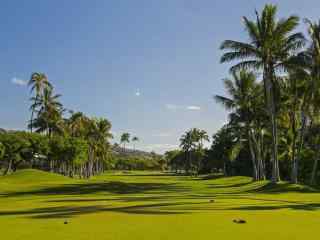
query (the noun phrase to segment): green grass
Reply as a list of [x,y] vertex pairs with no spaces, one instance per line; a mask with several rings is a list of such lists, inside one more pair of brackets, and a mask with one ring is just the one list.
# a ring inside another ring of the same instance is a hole
[[[309,239],[317,236],[320,224],[320,193],[309,187],[284,183],[273,185],[268,182],[254,183],[248,177],[237,177],[223,178],[213,177],[193,178],[185,176],[177,176],[151,172],[111,173],[96,177],[90,180],[74,180],[61,176],[34,170],[23,170],[9,176],[0,177],[0,217],[1,239],[9,240],[18,239],[48,240],[55,239],[79,240],[102,239],[162,239],[247,239],[269,239]],[[235,224],[232,219],[245,219],[247,224]],[[68,224],[63,223],[67,220]]]

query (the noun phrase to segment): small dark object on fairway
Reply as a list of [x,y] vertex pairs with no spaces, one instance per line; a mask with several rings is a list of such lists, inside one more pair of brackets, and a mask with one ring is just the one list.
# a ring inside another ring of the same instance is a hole
[[240,219],[234,219],[233,222],[238,224],[242,224],[246,223],[246,220]]
[[215,202],[215,200],[211,199],[210,202],[211,203]]
[[66,220],[65,219],[64,224],[68,224],[68,221]]

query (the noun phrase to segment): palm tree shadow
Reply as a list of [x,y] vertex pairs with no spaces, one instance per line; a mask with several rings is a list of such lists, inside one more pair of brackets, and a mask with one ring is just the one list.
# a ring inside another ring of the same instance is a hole
[[315,193],[319,192],[319,189],[307,186],[296,185],[289,183],[275,183],[269,182],[264,185],[245,191],[248,193],[270,193],[274,194],[281,193],[287,193],[291,192],[302,193]]
[[196,202],[180,202],[178,203],[167,203],[145,204],[131,206],[117,207],[109,207],[108,205],[78,206],[64,206],[58,207],[38,208],[29,210],[13,211],[0,211],[0,216],[23,216],[28,218],[39,219],[64,218],[71,218],[76,216],[95,213],[112,212],[131,214],[157,215],[159,215],[188,214],[181,210],[177,211],[171,208],[179,206],[200,204],[202,203]]
[[136,194],[143,193],[145,194],[153,192],[160,193],[179,192],[188,191],[189,189],[188,187],[178,186],[177,184],[155,183],[129,183],[117,181],[110,181],[112,182],[92,183],[88,183],[70,184],[58,186],[48,187],[27,191],[11,192],[3,193],[0,197],[16,197],[30,195],[37,195],[41,196],[50,195],[79,195],[101,193],[126,194]]

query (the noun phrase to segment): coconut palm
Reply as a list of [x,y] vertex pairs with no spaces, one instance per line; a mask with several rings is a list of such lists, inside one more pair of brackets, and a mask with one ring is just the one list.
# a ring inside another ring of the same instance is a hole
[[134,150],[135,152],[135,142],[138,142],[139,140],[140,139],[136,136],[134,136],[131,141],[132,141]]
[[35,109],[37,109],[37,118],[30,124],[30,128],[34,127],[37,128],[37,132],[46,132],[50,138],[53,131],[59,132],[62,131],[63,125],[62,113],[64,112],[63,106],[58,100],[61,95],[59,94],[53,94],[53,88],[45,88],[42,95],[40,99],[35,100]]
[[86,139],[89,145],[89,158],[87,168],[87,178],[95,174],[95,172],[100,172],[104,169],[104,165],[107,159],[110,147],[109,141],[112,137],[111,131],[111,123],[107,119],[99,118],[95,119],[95,118],[87,122],[86,125],[88,132]]
[[[319,105],[320,99],[320,41],[320,20],[314,23],[308,19],[304,19],[308,26],[308,31],[311,42],[310,46],[305,52],[301,54],[303,58],[309,77],[309,84],[306,96],[306,99],[304,99],[304,107],[303,112],[311,112],[310,117],[312,121],[319,120],[315,118],[319,116],[320,109]],[[314,184],[316,171],[317,169],[319,152],[316,156],[314,163],[313,170],[311,178],[311,184]],[[298,162],[296,168],[297,169],[293,176],[294,177],[293,181],[297,183]],[[299,148],[299,152],[301,152],[303,140],[303,134],[301,134],[301,142]],[[303,123],[303,127],[305,127],[306,118],[307,114],[304,114]],[[312,105],[312,110],[306,109]],[[301,132],[304,133],[305,128],[302,128]]]
[[45,74],[36,72],[34,73],[32,73],[31,77],[28,83],[28,84],[31,88],[31,92],[34,92],[35,94],[36,95],[32,98],[30,99],[34,102],[33,103],[30,108],[31,112],[30,127],[31,132],[32,132],[32,128],[33,124],[32,124],[34,112],[39,100],[42,97],[44,89],[48,88],[52,88],[52,86],[48,80],[47,76]]
[[293,33],[299,22],[298,16],[290,16],[287,18],[276,20],[277,7],[273,5],[266,5],[260,14],[256,11],[256,19],[253,21],[243,16],[243,21],[250,40],[249,42],[244,42],[229,40],[224,41],[221,46],[221,50],[229,50],[221,57],[221,63],[239,60],[237,64],[231,67],[230,71],[235,71],[241,69],[245,69],[262,70],[263,78],[265,102],[268,110],[268,114],[271,120],[272,146],[272,161],[273,165],[272,172],[272,181],[276,182],[280,180],[279,167],[277,153],[277,130],[276,109],[277,97],[276,99],[277,86],[276,81],[278,72],[290,69],[295,67],[290,60],[290,57],[303,47],[305,41],[302,33]]
[[209,142],[209,137],[206,131],[204,130],[199,130],[199,140],[200,146],[202,149],[205,141],[208,142]]
[[192,130],[186,132],[181,136],[180,141],[180,146],[185,154],[185,169],[186,173],[190,173],[189,172],[191,168],[191,151],[194,145],[194,135],[192,134]]
[[121,136],[120,141],[123,145],[123,148],[125,152],[126,147],[126,143],[129,143],[130,141],[130,134],[128,133],[123,133]]
[[235,144],[235,150],[229,152],[235,157],[235,153],[240,151],[242,139],[248,142],[253,168],[253,180],[259,180],[264,178],[264,172],[262,160],[260,144],[258,142],[260,132],[258,127],[260,120],[256,117],[260,114],[256,114],[258,106],[257,105],[259,96],[261,92],[260,85],[257,84],[256,77],[254,73],[242,70],[239,72],[232,72],[232,79],[224,79],[224,84],[228,94],[228,97],[217,95],[214,97],[216,101],[224,106],[230,113],[229,117],[230,119],[230,125],[237,126],[236,128],[242,131],[236,131],[240,134],[238,144]]

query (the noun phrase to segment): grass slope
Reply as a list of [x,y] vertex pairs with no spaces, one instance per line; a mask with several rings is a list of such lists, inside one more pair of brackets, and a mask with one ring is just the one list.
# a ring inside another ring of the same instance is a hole
[[[1,239],[66,239],[70,240],[95,239],[226,239],[277,239],[307,239],[317,236],[320,216],[320,193],[311,188],[299,185],[291,185],[284,183],[273,185],[268,182],[254,183],[246,177],[213,178],[207,177],[195,178],[148,172],[137,172],[121,174],[117,173],[111,173],[88,180],[73,180],[57,175],[34,170],[25,170],[12,175],[0,178],[0,215]],[[237,218],[245,219],[247,224],[237,224],[232,221]]]

